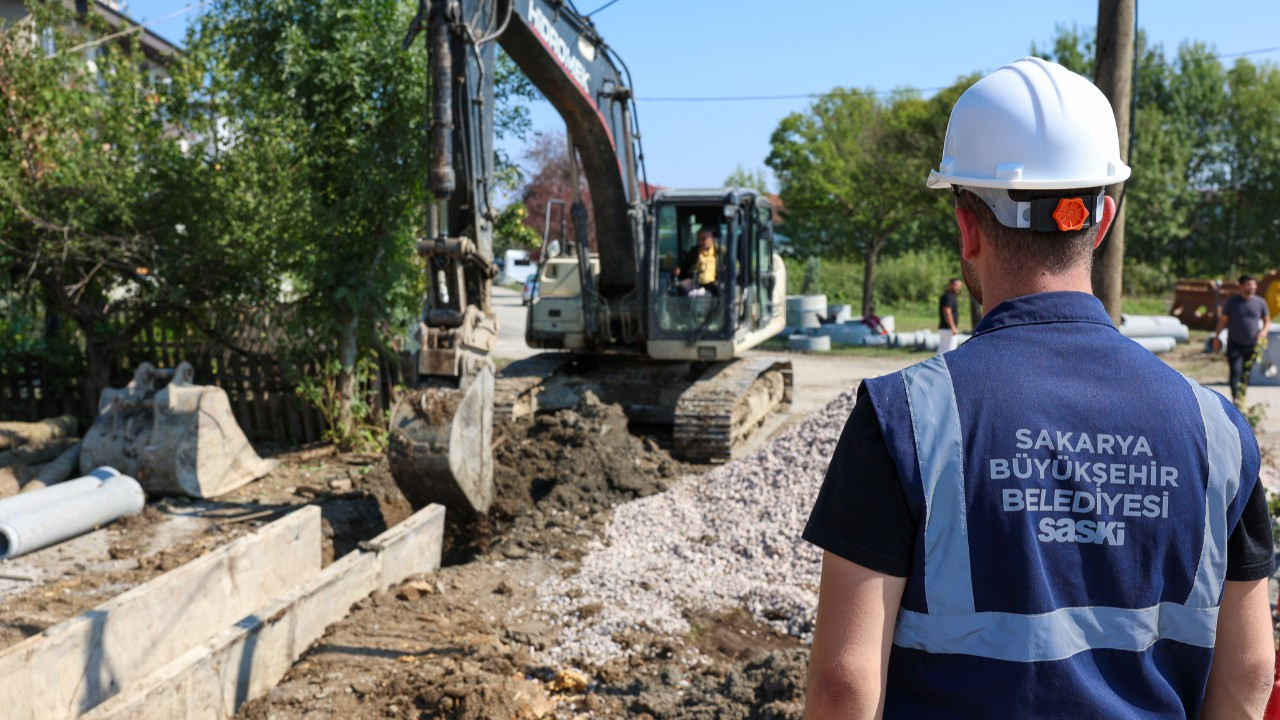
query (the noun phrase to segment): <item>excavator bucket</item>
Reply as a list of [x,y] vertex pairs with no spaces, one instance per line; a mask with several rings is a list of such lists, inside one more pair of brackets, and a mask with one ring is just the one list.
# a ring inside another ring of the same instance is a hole
[[140,364],[127,388],[104,390],[99,403],[99,415],[84,437],[80,457],[81,474],[105,465],[137,479],[147,493],[163,495],[182,495],[200,498],[215,497],[230,492],[270,472],[275,463],[259,458],[233,416],[226,393],[219,387],[194,385],[194,370],[184,361],[175,369],[157,369],[149,363]]
[[388,456],[392,477],[415,509],[432,503],[441,503],[449,512],[468,517],[487,513],[494,496],[491,440],[493,415],[494,375],[487,367],[475,375],[465,388],[426,387],[408,392],[394,406],[391,419]]

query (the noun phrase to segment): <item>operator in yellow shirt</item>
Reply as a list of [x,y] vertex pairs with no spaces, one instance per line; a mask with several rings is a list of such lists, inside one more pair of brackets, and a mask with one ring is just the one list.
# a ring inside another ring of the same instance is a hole
[[717,281],[721,260],[715,244],[713,232],[709,229],[703,228],[697,232],[697,244],[685,257],[684,265],[675,267],[674,272],[678,279],[683,274],[687,277],[679,281],[678,292],[681,296],[695,295],[698,288],[710,295],[719,297],[719,289]]

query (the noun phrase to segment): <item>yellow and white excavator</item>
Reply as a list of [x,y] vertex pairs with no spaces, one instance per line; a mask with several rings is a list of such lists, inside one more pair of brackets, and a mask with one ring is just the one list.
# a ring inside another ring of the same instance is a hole
[[[416,388],[403,397],[392,413],[389,455],[393,478],[416,507],[439,501],[455,512],[485,513],[493,497],[491,437],[494,417],[517,418],[572,405],[588,389],[604,401],[622,405],[633,422],[672,425],[674,455],[689,460],[721,461],[773,412],[790,403],[792,366],[786,360],[743,358],[744,352],[783,330],[785,314],[785,268],[775,251],[770,198],[750,189],[665,190],[643,197],[643,161],[629,72],[590,24],[567,0],[422,0],[404,45],[424,36],[430,65],[430,187],[436,200],[428,215],[426,238],[418,243],[431,275],[415,353]],[[496,42],[565,119],[575,191],[569,207],[575,236],[553,245],[539,268],[539,294],[528,310],[527,343],[548,351],[510,365],[496,378],[490,354],[498,327],[492,311],[494,192],[493,130]],[[715,238],[714,260],[696,281],[676,273],[704,230]],[[592,198],[588,209],[576,193],[578,165]],[[594,229],[595,248],[588,241],[588,227]]]

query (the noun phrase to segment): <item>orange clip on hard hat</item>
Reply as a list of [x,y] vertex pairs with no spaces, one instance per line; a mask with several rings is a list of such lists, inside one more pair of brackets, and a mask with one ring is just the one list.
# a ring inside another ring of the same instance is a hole
[[1089,211],[1081,198],[1075,197],[1061,199],[1052,215],[1060,231],[1073,231],[1082,229],[1089,217]]

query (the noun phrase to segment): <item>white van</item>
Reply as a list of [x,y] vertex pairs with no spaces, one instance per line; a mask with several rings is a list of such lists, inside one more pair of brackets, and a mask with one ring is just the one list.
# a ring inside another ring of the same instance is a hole
[[504,285],[514,283],[523,285],[528,277],[536,273],[538,265],[532,260],[528,251],[522,250],[508,249],[505,254],[502,273],[499,279],[499,283]]

